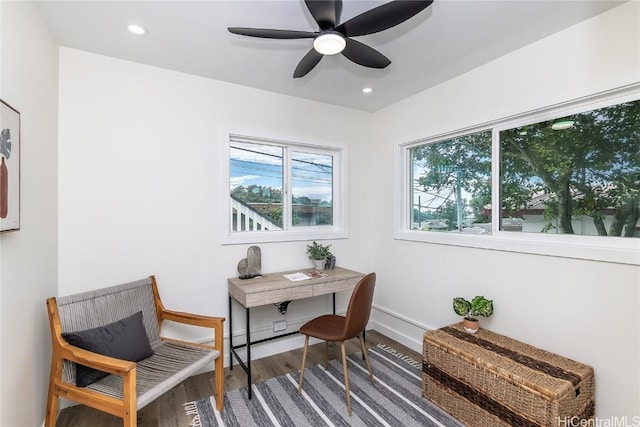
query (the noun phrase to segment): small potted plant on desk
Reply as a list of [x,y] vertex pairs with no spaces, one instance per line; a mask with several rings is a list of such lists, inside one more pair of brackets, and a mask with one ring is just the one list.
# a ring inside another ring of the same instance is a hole
[[457,297],[453,299],[453,308],[457,315],[463,316],[463,326],[466,332],[475,334],[479,328],[479,323],[478,316],[488,317],[492,315],[493,311],[493,301],[487,299],[482,296],[477,296],[470,302],[461,297]]
[[330,245],[326,245],[318,244],[315,240],[311,245],[307,245],[307,255],[312,261],[314,265],[316,270],[324,270],[327,259],[332,256],[330,249]]

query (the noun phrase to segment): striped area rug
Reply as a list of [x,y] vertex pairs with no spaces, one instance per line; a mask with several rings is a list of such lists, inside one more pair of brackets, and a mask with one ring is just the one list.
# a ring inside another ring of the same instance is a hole
[[305,372],[302,395],[297,394],[299,371],[252,385],[253,397],[249,401],[246,387],[226,393],[222,412],[215,411],[215,398],[211,397],[184,404],[185,409],[193,427],[250,427],[283,426],[297,427],[308,426],[425,426],[456,427],[463,426],[421,396],[421,363],[406,357],[390,348],[382,346],[368,350],[375,379],[375,385],[370,384],[366,365],[360,353],[354,353],[348,357],[350,383],[353,415],[349,417],[347,413],[341,363],[336,360],[329,361],[329,369],[325,370],[322,364],[307,368]]

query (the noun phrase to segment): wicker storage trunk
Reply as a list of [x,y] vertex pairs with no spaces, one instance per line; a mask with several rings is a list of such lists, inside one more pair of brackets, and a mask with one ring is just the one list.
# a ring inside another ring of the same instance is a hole
[[594,418],[594,375],[591,367],[517,341],[481,328],[476,335],[465,333],[461,323],[424,333],[423,346],[423,396],[436,404],[467,426],[551,426],[586,425],[578,421]]

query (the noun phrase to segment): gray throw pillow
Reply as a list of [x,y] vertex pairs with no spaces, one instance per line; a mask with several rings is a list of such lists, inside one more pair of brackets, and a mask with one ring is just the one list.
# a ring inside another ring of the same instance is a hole
[[[131,316],[107,325],[87,330],[67,333],[62,333],[62,337],[70,344],[96,353],[124,360],[137,362],[153,355],[154,353],[150,345],[142,320],[142,312],[140,311]],[[105,377],[108,373],[81,365],[76,363],[76,386],[85,387]]]

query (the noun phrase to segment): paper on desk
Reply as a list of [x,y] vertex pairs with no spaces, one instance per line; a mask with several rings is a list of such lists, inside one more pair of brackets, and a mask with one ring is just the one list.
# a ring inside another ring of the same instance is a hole
[[284,277],[291,281],[301,281],[310,279],[311,277],[306,274],[302,272],[295,272],[297,273],[285,274],[282,276]]

